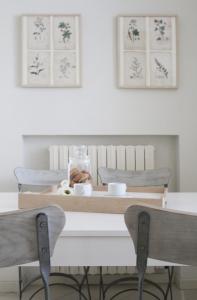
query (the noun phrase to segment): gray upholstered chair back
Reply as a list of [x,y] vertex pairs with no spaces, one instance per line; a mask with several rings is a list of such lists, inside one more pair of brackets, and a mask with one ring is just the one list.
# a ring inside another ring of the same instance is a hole
[[19,210],[0,214],[0,249],[1,247],[0,256],[0,267],[6,267],[15,265],[19,265],[39,260],[38,253],[38,238],[36,228],[36,217],[40,214],[46,214],[48,221],[48,233],[50,252],[50,256],[52,256],[53,252],[57,239],[63,228],[65,223],[65,213],[60,207],[53,205],[43,208],[27,210]]
[[119,182],[126,183],[128,187],[149,186],[167,186],[169,182],[170,176],[170,170],[167,168],[163,168],[151,170],[139,171],[127,171],[115,169],[101,167],[98,169],[98,173],[102,183],[107,184],[111,182]]
[[59,184],[62,180],[67,179],[67,170],[39,170],[29,169],[21,167],[17,167],[14,171],[18,184],[19,190],[20,191],[25,189],[25,186],[51,186]]
[[[138,250],[139,241],[145,242],[141,239],[140,234],[144,234],[144,232],[139,233],[139,216],[148,215],[150,219],[149,229],[147,242],[148,246],[148,251],[147,255],[149,258],[188,265],[197,265],[197,214],[193,214],[153,207],[139,205],[135,205],[128,208],[125,214],[125,223],[134,243],[136,254]],[[143,228],[148,231],[147,226]]]

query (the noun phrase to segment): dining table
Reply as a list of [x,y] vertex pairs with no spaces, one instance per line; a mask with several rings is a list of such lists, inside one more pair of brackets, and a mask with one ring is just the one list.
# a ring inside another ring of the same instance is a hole
[[[64,229],[58,239],[53,256],[50,263],[54,266],[136,266],[136,257],[133,243],[124,222],[124,214],[120,214],[77,212],[72,212],[66,211],[65,214],[66,220]],[[166,196],[166,208],[180,211],[197,213],[197,193],[168,192]],[[18,193],[14,192],[0,192],[0,212],[2,213],[18,209]],[[156,266],[177,265],[173,263],[152,259],[148,259],[148,266]]]

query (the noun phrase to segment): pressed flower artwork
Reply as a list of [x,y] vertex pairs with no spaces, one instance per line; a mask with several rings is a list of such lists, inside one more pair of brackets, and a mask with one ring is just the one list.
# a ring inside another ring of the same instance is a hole
[[158,86],[168,86],[172,85],[172,79],[173,81],[172,74],[172,55],[169,53],[162,53],[154,52],[152,53],[151,54],[151,70],[150,74],[151,80],[151,85]]
[[23,49],[22,58],[23,63],[22,68],[22,85],[28,87],[80,87],[80,46],[79,21],[80,17],[77,15],[28,15],[22,17],[22,34],[23,38],[22,51]]
[[62,51],[60,52],[56,52],[54,55],[54,81],[57,86],[59,86],[70,85],[72,82],[77,80],[76,77],[77,76],[76,69],[76,56],[74,52],[70,52],[66,53]]
[[125,49],[142,50],[146,49],[145,48],[145,22],[144,18],[137,17],[135,18],[125,17],[124,22],[124,45]]
[[145,53],[141,52],[125,52],[124,57],[124,62],[125,76],[124,80],[126,84],[126,85],[130,85],[131,83],[136,86],[145,86],[146,82],[146,73],[145,75],[146,70],[145,69],[146,67],[145,60],[146,62]]
[[54,31],[53,35],[54,39],[54,48],[58,50],[70,49],[70,50],[75,48],[75,35],[76,37],[75,28],[75,17],[73,16],[55,16],[54,19],[53,29]]
[[118,79],[118,84],[120,88],[176,88],[177,84],[176,63],[177,65],[176,44],[176,16],[118,16],[118,62],[119,66]]
[[28,79],[29,84],[34,85],[42,86],[43,85],[49,85],[50,83],[50,54],[47,52],[36,52],[32,51],[28,53],[27,69]]
[[172,48],[172,21],[171,17],[152,17],[154,18],[150,18],[150,38],[151,48],[155,50],[171,50]]
[[49,49],[50,43],[50,31],[49,33],[50,18],[47,16],[31,16],[27,19],[28,35],[28,47],[29,49],[40,50],[45,50]]

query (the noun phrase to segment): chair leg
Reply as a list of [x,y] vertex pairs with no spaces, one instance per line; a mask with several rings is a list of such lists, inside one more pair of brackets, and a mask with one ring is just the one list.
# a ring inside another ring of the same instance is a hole
[[138,227],[137,246],[137,260],[138,280],[138,286],[139,300],[143,300],[143,291],[144,275],[146,270],[147,264],[148,253],[149,243],[149,234],[150,222],[150,218],[149,214],[145,212],[141,212],[138,216]]
[[79,286],[79,300],[83,299],[82,298],[82,289],[85,282],[86,282],[87,291],[88,295],[88,299],[91,300],[90,283],[89,285],[88,273],[90,268],[89,266],[85,267],[85,266],[83,267],[84,273],[84,274],[81,282]]
[[45,296],[45,300],[50,300],[50,295],[49,284],[48,280],[46,280],[42,278],[43,279],[44,287]]
[[104,284],[103,281],[102,267],[102,265],[100,268],[99,266],[99,278],[100,276],[99,283],[99,300],[105,300]]
[[87,289],[89,300],[91,300],[90,283],[89,285],[89,282],[88,275],[90,267],[88,266],[89,267],[84,267],[84,269],[85,275],[84,275],[86,280],[87,288]]
[[49,282],[50,268],[50,251],[49,242],[48,223],[48,219],[46,214],[41,213],[37,215],[36,220],[37,235],[38,245],[38,256],[39,260],[41,277],[44,285],[45,295],[45,300],[50,300]]
[[23,299],[22,298],[22,271],[21,267],[18,267],[18,272],[19,280],[18,278],[19,286],[19,300]]
[[167,300],[168,299],[168,295],[170,292],[170,299],[173,300],[172,284],[173,280],[174,271],[174,267],[167,267],[168,271],[168,285],[166,291],[165,297],[164,300]]
[[139,300],[143,300],[143,292],[144,278],[144,273],[139,273],[138,278],[138,298]]

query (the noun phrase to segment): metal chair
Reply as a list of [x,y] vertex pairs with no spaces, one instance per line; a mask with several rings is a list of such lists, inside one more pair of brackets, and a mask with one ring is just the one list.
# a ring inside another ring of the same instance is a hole
[[[143,300],[143,290],[144,276],[147,265],[147,259],[150,258],[164,261],[179,264],[197,266],[197,238],[196,240],[197,232],[197,214],[183,212],[142,205],[133,205],[128,208],[125,214],[125,223],[133,241],[137,258],[138,278],[139,276],[138,286],[139,300]],[[167,293],[164,298],[167,299]]]
[[[164,193],[166,193],[170,179],[171,175],[170,169],[166,168],[155,169],[151,170],[137,171],[127,171],[123,170],[100,167],[98,170],[98,174],[103,185],[106,185],[111,182],[117,182],[126,183],[127,187],[128,187],[128,191],[134,191],[133,188],[135,188],[135,191],[140,191],[141,187],[143,192],[151,191],[151,188],[156,187],[162,187]],[[105,299],[107,294],[111,287],[119,283],[126,282],[135,281],[138,279],[133,276],[126,276],[113,281],[108,284],[104,286],[102,271],[102,267],[100,267],[100,298]],[[126,288],[115,294],[111,299],[113,299],[122,293],[127,292]],[[161,290],[159,286],[153,282],[148,281],[153,285],[162,292],[163,296],[165,295],[165,291]],[[171,281],[171,270],[167,266],[168,272],[168,277],[170,283]],[[171,285],[169,285],[168,293],[172,293],[171,289]],[[136,288],[131,289],[136,291]]]
[[38,170],[25,168],[21,167],[17,167],[14,171],[18,184],[18,188],[19,192],[23,191],[33,186],[40,187],[43,189],[43,187],[50,187],[48,186],[58,185],[62,180],[66,179],[68,175],[68,171],[66,170]]
[[[40,192],[45,188],[50,187],[54,185],[58,185],[61,181],[67,178],[67,170],[42,170],[30,169],[21,167],[17,167],[14,171],[15,176],[17,180],[18,186],[18,192],[29,191],[34,191],[34,188],[38,188]],[[89,267],[84,267],[84,274],[81,281],[77,280],[76,277],[71,274],[67,274],[62,272],[51,272],[49,277],[56,277],[65,278],[66,280],[70,280],[73,284],[64,282],[51,284],[49,285],[59,285],[69,287],[73,289],[79,293],[79,297],[87,300],[87,299],[91,300],[90,290],[88,277]],[[33,269],[19,267],[19,296],[20,300],[21,300],[24,292],[32,283],[40,279],[40,276],[31,271]],[[84,294],[81,289],[86,281],[87,285],[88,299]],[[32,298],[39,292],[39,288],[32,296]]]
[[127,171],[123,170],[101,167],[99,168],[98,169],[98,173],[102,183],[103,184],[105,185],[111,182],[120,182],[125,183],[129,187],[135,187],[154,186],[167,186],[169,183],[170,178],[171,174],[170,169],[166,168],[155,169],[151,170],[137,171]]
[[24,264],[36,261],[39,261],[41,277],[44,285],[45,300],[50,300],[49,282],[48,282],[50,270],[50,256],[52,256],[57,239],[63,228],[65,223],[65,215],[63,210],[57,206],[51,206],[36,209],[26,210],[21,210],[0,214],[0,243],[1,247],[0,258],[0,267],[6,267]]

